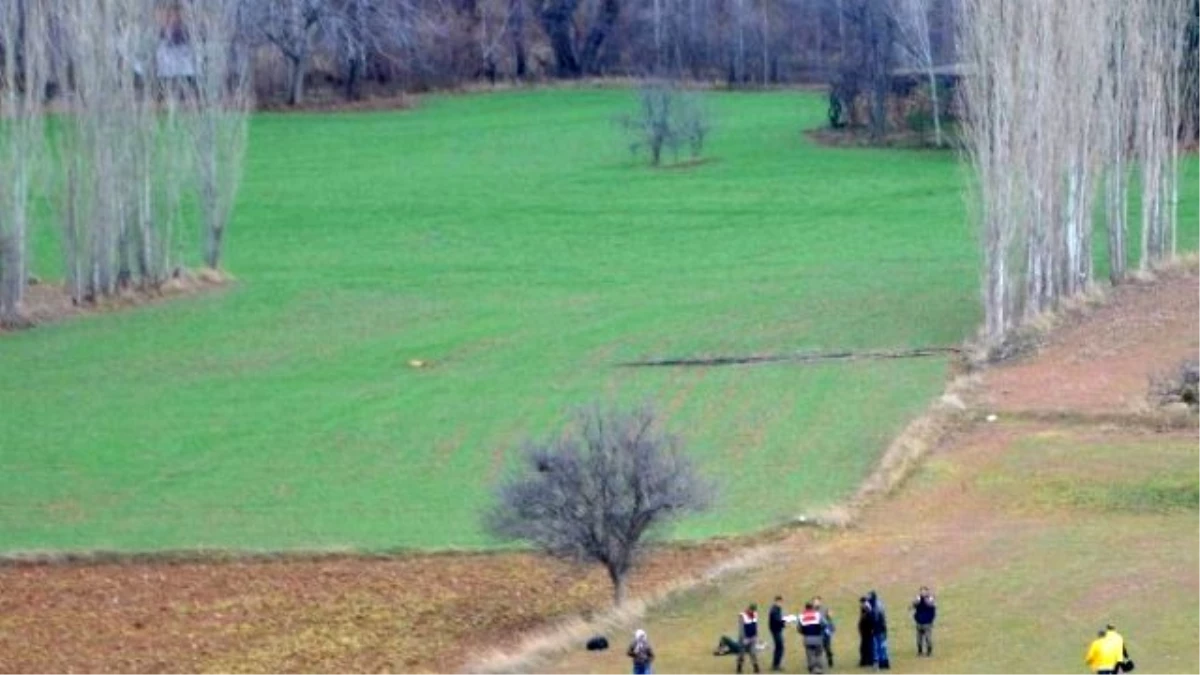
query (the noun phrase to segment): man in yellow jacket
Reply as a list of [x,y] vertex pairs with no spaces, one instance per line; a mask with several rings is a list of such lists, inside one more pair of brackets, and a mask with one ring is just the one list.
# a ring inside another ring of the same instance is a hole
[[1100,631],[1097,638],[1091,644],[1086,655],[1087,665],[1098,675],[1114,674],[1118,672],[1119,665],[1125,660],[1125,651],[1123,638],[1110,623],[1105,630]]

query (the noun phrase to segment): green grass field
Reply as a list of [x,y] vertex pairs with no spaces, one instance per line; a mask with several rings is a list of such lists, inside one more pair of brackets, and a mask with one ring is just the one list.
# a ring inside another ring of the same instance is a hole
[[[946,363],[936,359],[810,366],[784,365],[684,370],[617,368],[614,363],[639,358],[955,344],[978,323],[976,249],[961,193],[963,170],[949,153],[817,148],[800,131],[823,123],[822,97],[793,93],[715,95],[709,162],[689,169],[651,170],[630,157],[612,119],[633,102],[624,91],[538,91],[477,96],[428,97],[416,111],[345,115],[260,115],[254,119],[245,181],[229,242],[227,265],[240,281],[228,291],[132,311],[74,320],[0,338],[0,549],[73,549],[481,547],[491,545],[477,524],[493,483],[525,436],[552,433],[571,407],[599,398],[656,401],[702,462],[725,485],[718,510],[685,522],[676,533],[689,538],[746,531],[843,498],[856,486],[886,443],[941,387]],[[1182,243],[1196,247],[1196,162],[1190,158]],[[39,234],[39,274],[55,274],[53,236]],[[409,359],[427,360],[431,367],[412,370]]]

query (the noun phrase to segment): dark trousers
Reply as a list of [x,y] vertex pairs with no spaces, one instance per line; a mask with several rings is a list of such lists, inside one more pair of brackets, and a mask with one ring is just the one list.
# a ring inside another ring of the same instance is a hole
[[745,659],[749,658],[755,673],[759,673],[760,670],[757,653],[757,638],[746,638],[741,641],[741,650],[737,656],[736,667],[737,673],[742,673]]
[[918,656],[924,655],[927,656],[932,656],[932,636],[933,624],[917,624],[917,652]]
[[826,654],[823,646],[824,642],[823,638],[819,636],[815,636],[809,637],[807,636],[803,639],[805,648],[807,669],[809,673],[824,673],[826,665]]
[[780,670],[782,664],[784,653],[784,637],[782,631],[771,631],[772,639],[774,648],[772,662],[772,669],[776,671]]
[[834,654],[832,650],[832,636],[826,632],[823,637],[823,645],[828,664],[831,669],[834,665]]

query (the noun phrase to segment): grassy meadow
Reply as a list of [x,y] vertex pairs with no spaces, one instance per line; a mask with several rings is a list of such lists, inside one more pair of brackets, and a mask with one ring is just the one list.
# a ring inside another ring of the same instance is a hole
[[[494,545],[479,529],[479,511],[524,438],[554,433],[571,407],[597,399],[655,401],[701,462],[724,485],[717,510],[682,523],[675,536],[692,538],[748,531],[836,501],[851,493],[890,438],[941,389],[946,363],[939,359],[687,369],[616,367],[632,359],[956,344],[978,322],[976,247],[962,198],[963,171],[951,153],[819,148],[801,133],[824,122],[824,97],[796,92],[712,95],[715,128],[702,165],[654,171],[630,156],[612,119],[633,104],[629,91],[544,91],[422,98],[416,110],[392,113],[257,115],[226,262],[238,283],[224,291],[125,312],[83,318],[0,337],[0,544],[3,550],[237,548],[476,548]],[[1195,249],[1197,168],[1189,158],[1181,243]],[[53,232],[38,232],[38,274],[57,275]]]

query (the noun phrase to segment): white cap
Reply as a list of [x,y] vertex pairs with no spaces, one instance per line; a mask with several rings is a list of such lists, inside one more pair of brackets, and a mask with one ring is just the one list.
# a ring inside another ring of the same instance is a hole
[[642,639],[646,638],[646,632],[641,629],[636,629],[634,635],[635,639]]

